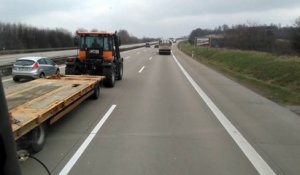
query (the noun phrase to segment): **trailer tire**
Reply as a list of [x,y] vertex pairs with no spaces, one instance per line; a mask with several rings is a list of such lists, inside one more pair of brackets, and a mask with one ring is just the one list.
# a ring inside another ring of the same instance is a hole
[[107,87],[114,87],[115,83],[115,72],[113,68],[110,68],[105,71],[105,75],[104,86]]
[[29,139],[30,145],[29,145],[31,152],[36,153],[42,150],[44,146],[45,142],[46,134],[46,124],[41,124],[38,126],[29,133]]
[[94,88],[93,92],[94,90],[94,92],[91,97],[91,98],[95,100],[99,98],[100,94],[100,87],[99,82]]

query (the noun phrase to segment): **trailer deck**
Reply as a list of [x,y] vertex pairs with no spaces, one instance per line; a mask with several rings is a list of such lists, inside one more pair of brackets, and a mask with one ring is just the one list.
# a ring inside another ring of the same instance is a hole
[[94,93],[94,90],[105,77],[99,76],[94,76],[82,75],[74,76],[68,75],[70,76],[63,76],[47,79],[39,79],[25,83],[6,89],[6,97],[9,110],[12,115],[17,122],[18,123],[12,124],[13,133],[16,140],[27,133],[31,130],[47,120],[52,124],[83,101]]

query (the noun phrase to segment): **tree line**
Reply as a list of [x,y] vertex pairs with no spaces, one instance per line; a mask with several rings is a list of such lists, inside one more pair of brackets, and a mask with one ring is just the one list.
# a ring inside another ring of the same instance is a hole
[[[124,29],[121,29],[117,31],[117,33],[121,41],[122,46],[124,44],[131,44],[142,43],[154,41],[158,41],[160,39],[158,38],[151,38],[147,37],[139,38],[131,34],[130,35],[128,31]],[[84,28],[80,28],[76,31],[84,32],[88,32],[89,30],[88,30]],[[93,29],[89,32],[100,32],[102,31],[97,29]]]
[[154,41],[158,41],[160,39],[158,38],[152,38],[146,37],[140,38],[133,36],[135,35],[130,35],[127,30],[122,29],[118,31],[118,36],[119,36],[122,43],[123,44],[127,44],[142,43]]
[[236,49],[247,50],[251,50],[269,52],[277,54],[300,54],[300,18],[297,18],[294,26],[290,26],[282,27],[279,25],[272,24],[270,25],[258,25],[254,23],[248,24],[244,24],[234,25],[230,27],[225,24],[214,29],[204,29],[198,28],[192,31],[189,36],[189,42],[194,45],[195,37],[211,37],[211,42],[213,47],[223,47]]
[[[75,33],[73,34],[69,31],[65,29],[61,28],[51,29],[43,29],[32,26],[19,23],[18,24],[14,23],[6,23],[0,22],[0,50],[12,50],[29,49],[52,48],[72,47],[76,45],[74,45],[74,41]],[[148,37],[139,38],[132,35],[126,30],[123,29],[118,31],[118,34],[121,40],[122,44],[130,44],[148,42],[158,40],[157,38],[146,38]],[[87,32],[89,31],[83,28],[79,28],[78,31],[83,31]],[[91,32],[98,32],[98,29],[92,29]]]
[[62,28],[50,29],[41,29],[28,25],[22,24],[8,23],[4,23],[0,22],[0,50],[10,50],[27,49],[50,48],[69,47],[74,46],[73,37],[72,33],[67,30]]

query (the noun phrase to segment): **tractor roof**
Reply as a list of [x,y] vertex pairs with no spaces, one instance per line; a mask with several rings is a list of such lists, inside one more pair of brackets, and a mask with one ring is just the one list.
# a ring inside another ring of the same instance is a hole
[[98,36],[103,35],[111,35],[109,36],[115,35],[115,33],[103,32],[76,32],[77,35],[83,36],[96,35],[100,35]]

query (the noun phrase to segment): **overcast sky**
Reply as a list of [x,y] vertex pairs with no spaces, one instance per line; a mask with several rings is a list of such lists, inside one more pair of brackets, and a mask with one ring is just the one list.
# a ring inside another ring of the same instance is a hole
[[213,29],[218,26],[224,24],[232,25],[250,22],[260,24],[271,24],[292,25],[297,17],[300,17],[300,0],[50,0],[0,0],[0,22],[11,22],[22,23],[38,27],[47,28],[65,28],[74,33],[78,28],[95,29],[103,31],[113,31],[121,29],[125,29],[130,33],[139,37],[177,37],[187,35],[195,28],[208,28]]

